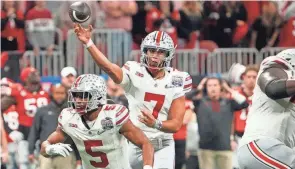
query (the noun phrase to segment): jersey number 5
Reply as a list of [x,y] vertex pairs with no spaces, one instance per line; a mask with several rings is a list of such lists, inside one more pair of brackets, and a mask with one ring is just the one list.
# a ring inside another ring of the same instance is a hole
[[146,92],[145,94],[144,101],[148,101],[148,102],[152,101],[156,101],[156,104],[153,110],[152,116],[153,115],[157,120],[158,116],[158,115],[160,111],[161,110],[165,100],[165,95],[162,95],[150,93]]
[[90,163],[91,165],[97,168],[105,168],[107,167],[109,163],[106,153],[101,152],[99,151],[95,151],[95,152],[91,149],[95,147],[103,146],[102,140],[84,140],[85,149],[88,154],[93,157],[100,157],[101,161],[101,162],[92,161],[91,159]]

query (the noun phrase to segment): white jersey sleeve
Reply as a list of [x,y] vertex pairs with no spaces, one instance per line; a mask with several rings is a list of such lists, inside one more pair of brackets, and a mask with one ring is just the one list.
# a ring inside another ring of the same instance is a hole
[[116,119],[116,127],[118,131],[119,131],[124,124],[129,120],[129,112],[128,108],[124,107],[126,106],[120,105],[122,106],[118,106],[118,108],[116,110],[115,121]]
[[58,118],[58,124],[57,128],[58,127],[64,131],[66,134],[65,127],[70,118],[72,113],[71,114],[72,108],[66,108],[62,110]]
[[182,88],[180,88],[177,92],[176,91],[174,96],[173,99],[176,99],[182,96],[183,96],[192,89],[192,79],[190,75],[186,72],[182,72],[178,71],[179,72],[175,73],[181,76],[183,80],[182,84]]
[[132,70],[131,67],[132,62],[130,61],[129,61],[125,63],[122,68],[123,74],[123,78],[121,83],[120,84],[123,88],[126,91],[124,92],[128,92],[131,86],[131,82],[130,75]]

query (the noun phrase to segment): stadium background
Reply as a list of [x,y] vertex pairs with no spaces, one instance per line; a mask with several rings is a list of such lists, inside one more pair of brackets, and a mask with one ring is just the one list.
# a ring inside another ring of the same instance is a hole
[[[272,2],[268,1],[242,1],[236,2],[214,1],[179,1],[175,2],[171,1],[136,1],[114,1],[110,2],[104,1],[91,1],[87,2],[91,7],[92,13],[91,17],[84,25],[92,24],[95,29],[93,33],[93,41],[102,52],[113,62],[121,66],[128,60],[140,60],[140,44],[145,35],[155,30],[162,30],[170,34],[177,46],[176,54],[171,64],[176,68],[183,71],[188,71],[193,78],[195,88],[202,78],[209,75],[227,79],[232,83],[236,82],[234,73],[239,71],[240,66],[230,72],[230,80],[227,73],[235,62],[245,65],[259,64],[264,58],[275,54],[286,48],[291,48],[295,46],[295,2],[289,1]],[[42,76],[42,81],[45,88],[49,89],[51,84],[60,83],[60,72],[64,67],[71,66],[77,70],[78,74],[89,73],[101,74],[107,79],[106,75],[96,66],[91,57],[78,40],[72,29],[73,24],[68,15],[69,5],[73,2],[59,1],[1,1],[1,77],[7,77],[19,83],[20,72],[23,68],[31,66],[37,68]],[[108,86],[113,89],[120,88],[109,81]]]

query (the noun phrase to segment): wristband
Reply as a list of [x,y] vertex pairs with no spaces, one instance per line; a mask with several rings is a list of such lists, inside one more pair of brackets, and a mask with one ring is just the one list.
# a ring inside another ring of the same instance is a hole
[[160,130],[162,127],[162,121],[161,121],[157,119],[153,127],[154,128]]
[[153,169],[152,166],[148,165],[146,165],[142,168],[145,169]]
[[87,47],[85,48],[88,48],[94,44],[92,40],[90,38],[89,40],[85,46]]

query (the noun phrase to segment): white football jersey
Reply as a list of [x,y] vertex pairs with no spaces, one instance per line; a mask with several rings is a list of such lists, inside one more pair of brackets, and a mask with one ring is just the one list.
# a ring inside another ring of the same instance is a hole
[[154,117],[162,121],[166,121],[168,118],[168,113],[173,100],[178,98],[182,96],[187,92],[191,90],[192,85],[192,81],[191,77],[188,73],[174,70],[170,68],[165,69],[165,74],[164,78],[155,80],[148,72],[144,66],[137,62],[133,61],[128,61],[123,67],[123,80],[121,83],[121,85],[125,90],[129,105],[130,113],[130,118],[134,125],[141,129],[146,135],[149,139],[160,138],[173,139],[172,133],[165,133],[156,129],[151,128],[142,123],[138,120],[138,116],[142,114],[141,111],[143,109],[147,109],[152,112]]
[[[290,98],[286,98],[282,99],[274,100],[270,98],[261,90],[259,86],[256,81],[256,85],[254,89],[253,101],[247,118],[245,130],[244,134],[241,140],[239,145],[240,147],[254,140],[264,138],[275,138],[283,142],[285,138],[285,133],[287,125],[287,121],[290,115],[289,107],[294,105],[290,102]],[[284,60],[280,58],[273,56],[274,57],[269,57],[263,60],[260,66],[260,70],[257,79],[258,79],[261,73],[265,70],[277,64],[282,64],[286,69],[285,71],[290,79],[293,75],[294,77],[294,72],[291,66]]]
[[124,136],[119,133],[121,126],[128,121],[129,117],[129,112],[127,108],[121,105],[104,105],[97,118],[90,127],[89,130],[83,122],[81,117],[74,109],[68,108],[64,109],[61,113],[58,120],[58,125],[67,135],[71,137],[75,144],[80,154],[82,160],[83,168],[88,169],[96,169],[100,168],[109,169],[131,169],[129,163],[127,149],[127,140]]

